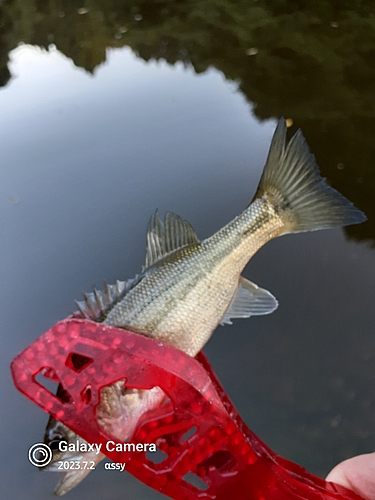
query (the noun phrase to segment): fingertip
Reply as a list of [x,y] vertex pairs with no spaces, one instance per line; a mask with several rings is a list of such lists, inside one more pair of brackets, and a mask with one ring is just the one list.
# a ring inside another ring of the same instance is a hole
[[345,487],[353,491],[364,498],[366,500],[375,500],[375,453],[371,453],[369,454],[361,455],[347,460],[336,466],[327,476],[326,481],[330,481]]
[[[343,462],[338,465],[327,475],[326,480],[326,481],[333,482],[340,485],[352,490],[354,489],[352,484],[351,483],[348,479],[345,472],[346,470],[346,462]],[[352,460],[348,460],[347,462],[351,461]]]

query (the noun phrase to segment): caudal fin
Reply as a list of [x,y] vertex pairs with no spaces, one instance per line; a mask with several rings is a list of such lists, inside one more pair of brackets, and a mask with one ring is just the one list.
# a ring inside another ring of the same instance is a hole
[[285,228],[284,232],[296,232],[316,230],[361,223],[367,219],[364,213],[359,210],[348,200],[337,191],[326,184],[324,180],[320,175],[319,169],[300,130],[294,135],[285,148],[287,126],[283,117],[279,122],[273,137],[264,171],[255,198],[259,198],[265,195],[284,222]]

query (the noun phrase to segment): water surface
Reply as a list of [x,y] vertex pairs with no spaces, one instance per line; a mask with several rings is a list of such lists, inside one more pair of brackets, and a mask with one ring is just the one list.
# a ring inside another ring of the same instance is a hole
[[[2,14],[3,65],[0,98],[0,133],[3,160],[0,189],[1,263],[1,316],[3,320],[0,379],[3,398],[1,425],[2,487],[5,495],[38,500],[51,497],[57,475],[37,472],[27,461],[27,448],[42,437],[47,416],[14,390],[9,373],[9,361],[49,327],[70,313],[83,290],[138,273],[144,260],[146,222],[155,209],[173,211],[190,221],[202,239],[212,234],[245,208],[255,192],[278,116],[293,118],[292,131],[301,126],[326,178],[369,216],[368,223],[346,229],[285,236],[266,245],[251,261],[244,275],[278,297],[280,308],[270,316],[236,321],[233,326],[219,327],[205,349],[217,373],[247,424],[275,451],[323,477],[341,459],[375,449],[374,222],[374,97],[367,86],[374,69],[375,35],[364,2],[356,12],[321,10],[315,16],[303,9],[300,17],[262,2],[250,9],[240,2],[229,7],[204,4],[201,11],[187,2],[154,8],[146,2],[125,10],[103,2],[83,13],[81,5],[64,12],[52,6],[6,2]],[[102,465],[66,498],[121,498],[144,499],[163,498],[128,475],[103,470]]]

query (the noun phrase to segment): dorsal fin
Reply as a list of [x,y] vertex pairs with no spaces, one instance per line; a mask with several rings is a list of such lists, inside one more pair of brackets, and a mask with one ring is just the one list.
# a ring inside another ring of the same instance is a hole
[[150,266],[168,254],[181,248],[191,244],[199,244],[200,242],[191,224],[177,215],[171,212],[166,213],[163,224],[159,217],[157,209],[150,219],[147,228],[147,242],[146,255],[144,269]]
[[135,278],[124,281],[116,280],[115,284],[109,285],[106,281],[104,284],[104,291],[97,290],[94,286],[93,293],[83,293],[84,301],[76,301],[80,316],[84,319],[87,319],[97,321],[103,321],[103,320],[111,308],[135,285],[140,281],[141,276],[136,274]]

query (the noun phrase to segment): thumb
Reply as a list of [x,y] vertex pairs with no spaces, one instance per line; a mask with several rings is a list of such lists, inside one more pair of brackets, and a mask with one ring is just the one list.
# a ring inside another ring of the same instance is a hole
[[366,500],[375,500],[375,453],[369,453],[371,454],[360,455],[345,461],[336,466],[327,476],[326,481],[334,482],[343,486],[353,491],[364,498]]

